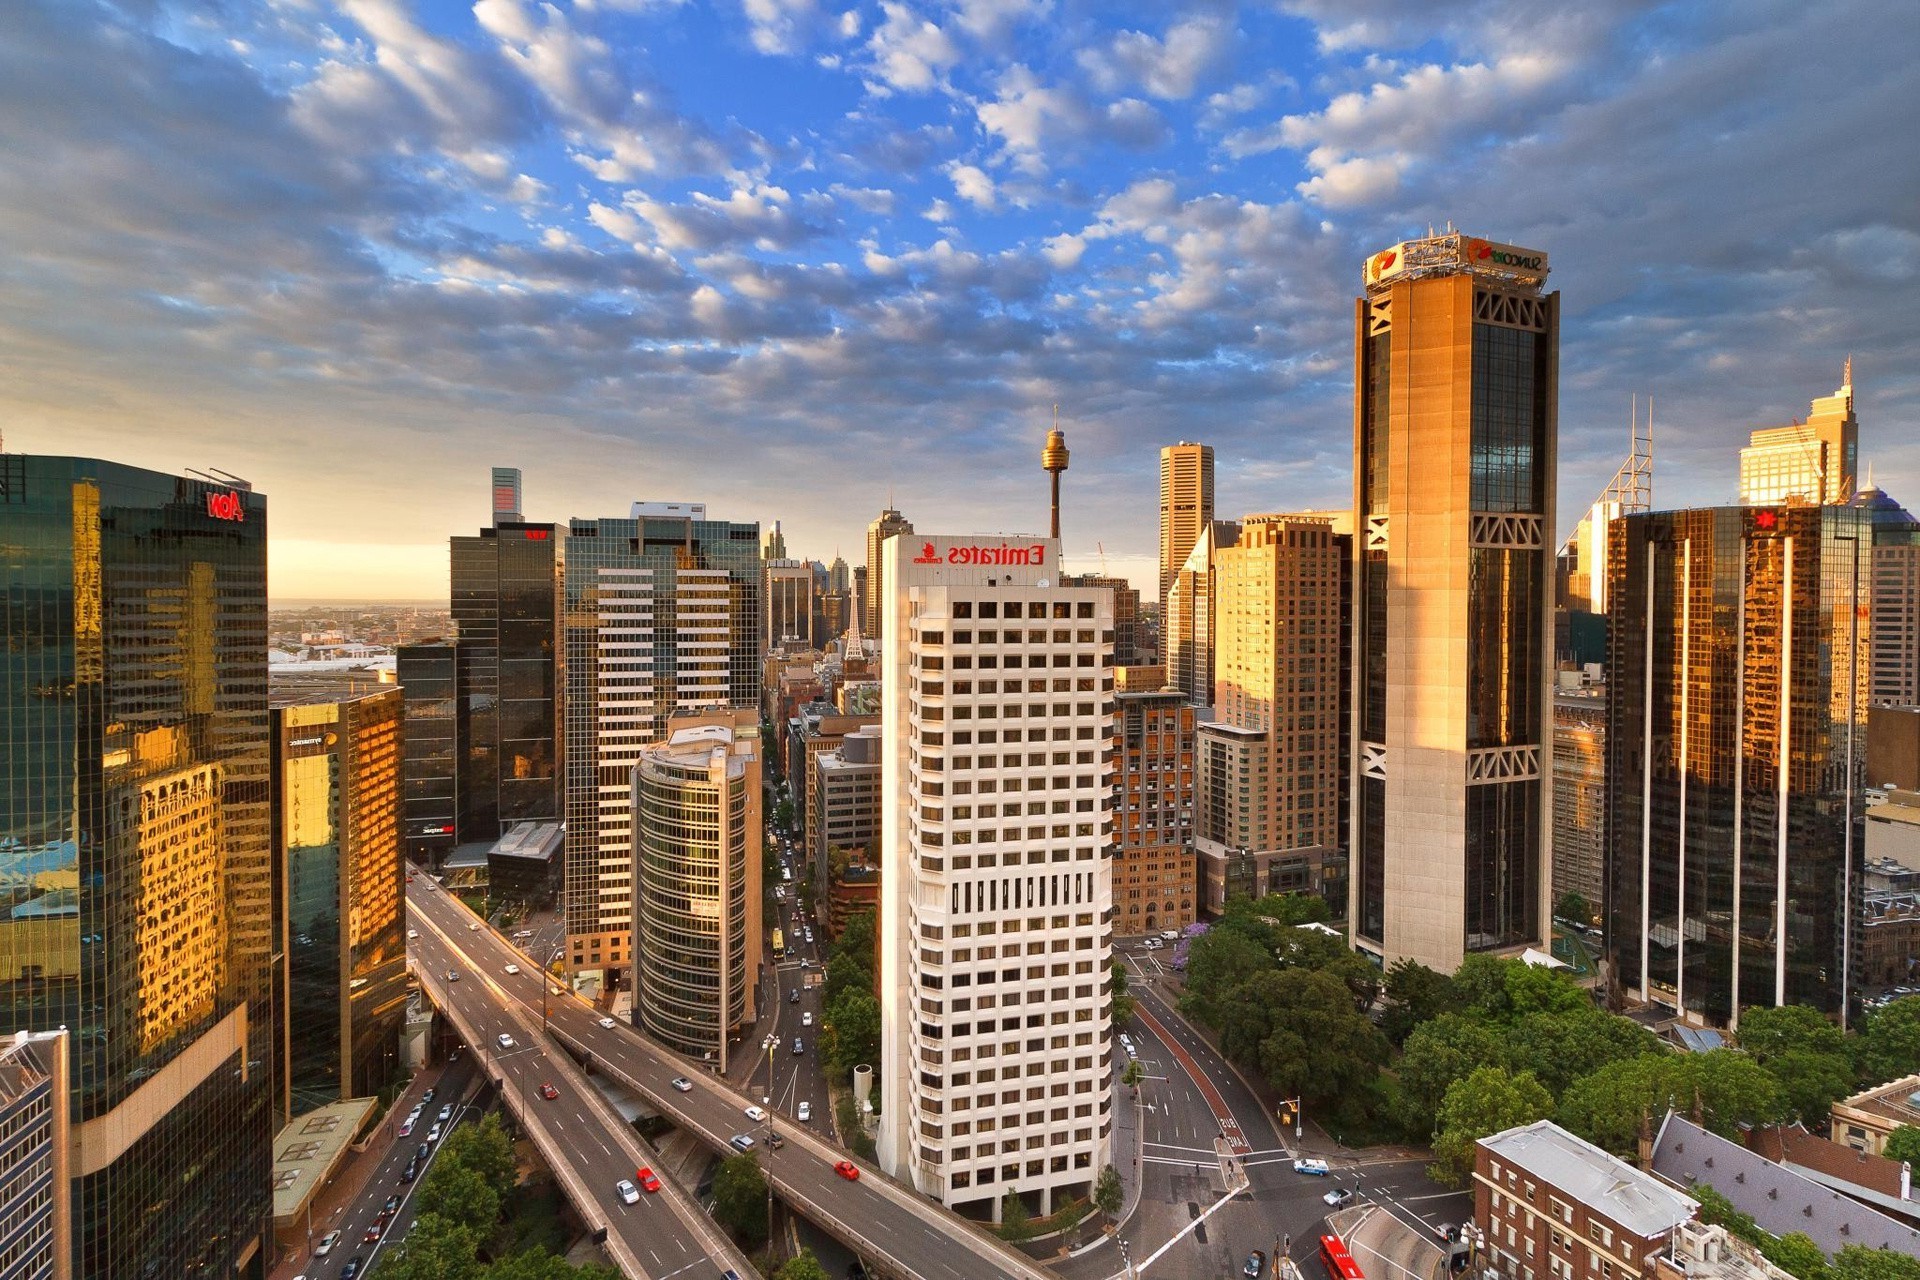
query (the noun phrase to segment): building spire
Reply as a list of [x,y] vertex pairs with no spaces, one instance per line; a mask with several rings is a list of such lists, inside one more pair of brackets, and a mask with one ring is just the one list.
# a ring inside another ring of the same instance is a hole
[[1050,513],[1050,537],[1057,541],[1060,536],[1060,517],[1059,508],[1060,476],[1069,466],[1069,452],[1062,433],[1058,427],[1058,403],[1053,406],[1053,426],[1048,434],[1043,448],[1042,461],[1043,469],[1049,473],[1051,494]]
[[1842,392],[1851,392],[1853,382],[1852,371],[1852,358],[1850,352],[1845,359],[1843,377]]

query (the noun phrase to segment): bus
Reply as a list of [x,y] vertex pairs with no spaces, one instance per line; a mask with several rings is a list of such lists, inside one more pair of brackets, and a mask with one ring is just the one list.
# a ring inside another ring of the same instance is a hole
[[1330,1280],[1365,1280],[1364,1273],[1337,1235],[1330,1234],[1320,1237],[1319,1256]]
[[772,932],[772,944],[774,955],[781,958],[786,954],[782,929],[775,927]]

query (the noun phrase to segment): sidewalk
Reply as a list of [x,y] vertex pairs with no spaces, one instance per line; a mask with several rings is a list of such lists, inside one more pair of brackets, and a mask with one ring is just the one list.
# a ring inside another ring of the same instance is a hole
[[[423,1068],[359,1145],[351,1146],[336,1172],[312,1203],[311,1220],[314,1241],[331,1229],[342,1211],[360,1197],[396,1141],[396,1127],[428,1088],[436,1087],[446,1072],[447,1063]],[[269,1280],[292,1280],[312,1261],[303,1242],[285,1253],[269,1272]]]

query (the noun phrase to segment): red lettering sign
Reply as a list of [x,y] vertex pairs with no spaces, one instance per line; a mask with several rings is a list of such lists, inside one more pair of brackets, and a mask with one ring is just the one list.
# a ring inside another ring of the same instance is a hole
[[949,547],[943,558],[933,542],[925,542],[912,563],[925,565],[1042,566],[1046,563],[1044,545],[1016,546],[1002,544],[994,546],[970,545]]
[[913,562],[917,564],[936,564],[943,563],[936,550],[934,543],[929,541],[923,543],[922,549]]
[[524,535],[527,540],[548,540],[549,536],[549,531],[543,530],[525,530]]
[[243,522],[245,518],[245,505],[240,493],[232,491],[211,491],[206,496],[206,512],[209,517],[232,522]]

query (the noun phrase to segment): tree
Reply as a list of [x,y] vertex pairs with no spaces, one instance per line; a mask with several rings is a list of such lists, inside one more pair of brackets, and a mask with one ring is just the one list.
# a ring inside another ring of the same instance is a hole
[[756,1247],[765,1241],[767,1234],[768,1184],[755,1155],[743,1154],[723,1160],[713,1179],[712,1188],[714,1217],[749,1248]]
[[1506,1036],[1506,1059],[1513,1070],[1529,1070],[1558,1098],[1575,1079],[1613,1061],[1666,1052],[1657,1037],[1632,1021],[1588,1005],[1570,1013],[1538,1013],[1521,1019]]
[[1482,1019],[1463,1013],[1446,1013],[1416,1028],[1406,1040],[1398,1073],[1412,1113],[1434,1117],[1449,1086],[1481,1066],[1508,1064],[1506,1039]]
[[1846,1040],[1840,1029],[1817,1010],[1805,1005],[1786,1005],[1775,1007],[1755,1007],[1743,1013],[1737,1034],[1738,1044],[1762,1064],[1785,1053],[1798,1050],[1840,1056],[1847,1054]]
[[1649,1055],[1612,1062],[1572,1083],[1559,1101],[1558,1120],[1562,1126],[1623,1158],[1633,1155],[1642,1128],[1655,1130],[1670,1109],[1685,1114],[1722,1136],[1733,1137],[1739,1124],[1776,1122],[1782,1113],[1779,1089],[1773,1078],[1746,1055],[1729,1049],[1706,1053]]
[[518,1169],[512,1143],[498,1113],[488,1113],[479,1125],[456,1128],[448,1137],[436,1165],[452,1160],[479,1173],[504,1204],[509,1199],[518,1182]]
[[829,1280],[827,1271],[810,1249],[802,1249],[798,1255],[785,1263],[777,1274],[777,1280]]
[[1387,1004],[1380,1023],[1382,1031],[1395,1046],[1402,1045],[1417,1027],[1460,1007],[1460,996],[1449,977],[1411,959],[1400,959],[1386,971],[1384,988]]
[[1124,1027],[1129,1024],[1136,1008],[1135,998],[1129,995],[1115,995],[1111,997],[1110,1012],[1111,1021],[1115,1027]]
[[1110,1165],[1103,1169],[1096,1182],[1093,1194],[1093,1203],[1100,1212],[1110,1219],[1118,1214],[1124,1202],[1124,1189],[1116,1169]]
[[547,1251],[544,1247],[536,1246],[528,1251],[511,1255],[496,1261],[484,1271],[484,1280],[621,1280],[619,1272],[599,1264],[573,1265]]
[[878,999],[866,990],[847,990],[824,1009],[822,1021],[822,1050],[824,1059],[831,1070],[843,1076],[860,1064],[878,1064],[881,1011]]
[[1569,891],[1561,896],[1556,906],[1556,914],[1561,918],[1580,925],[1588,925],[1592,919],[1592,909],[1587,899],[1577,892]]
[[1508,969],[1522,965],[1520,961],[1483,954],[1475,954],[1465,957],[1452,975],[1452,981],[1464,1009],[1476,1012],[1490,1019],[1503,1020],[1509,1012],[1506,983]]
[[1731,1201],[1710,1184],[1698,1183],[1688,1192],[1701,1206],[1698,1218],[1703,1224],[1723,1226],[1734,1237],[1756,1246],[1767,1237],[1751,1216],[1736,1208]]
[[1920,1126],[1899,1125],[1890,1133],[1882,1153],[1889,1159],[1906,1162],[1916,1168],[1920,1168]]
[[1853,1072],[1847,1057],[1794,1048],[1764,1062],[1763,1068],[1778,1083],[1785,1117],[1799,1119],[1811,1130],[1823,1125],[1833,1104],[1853,1092]]
[[1277,968],[1272,951],[1239,931],[1216,925],[1190,945],[1185,976],[1185,992],[1181,1000],[1181,1010],[1215,1028],[1219,1027],[1231,991],[1251,977]]
[[1575,1013],[1594,1008],[1592,996],[1561,969],[1510,961],[1505,977],[1506,1021],[1512,1022],[1537,1013]]
[[1110,970],[1112,982],[1112,995],[1119,996],[1127,994],[1130,980],[1129,972],[1125,962],[1117,958],[1111,962]]
[[1909,996],[1895,1001],[1868,1015],[1857,1046],[1860,1082],[1870,1087],[1920,1072],[1920,997]]
[[1828,1272],[1827,1256],[1814,1240],[1803,1232],[1793,1232],[1783,1236],[1764,1238],[1759,1249],[1770,1262],[1802,1280],[1824,1280]]
[[1347,986],[1336,977],[1322,971],[1291,969],[1259,974],[1245,985],[1245,998],[1261,1001],[1268,1009],[1271,1029],[1259,1047],[1259,1069],[1282,1096],[1299,1096],[1321,1105],[1347,1092],[1363,1087],[1377,1072],[1390,1052],[1384,1037],[1355,1006]]
[[411,1231],[395,1251],[382,1255],[380,1271],[382,1280],[482,1280],[484,1271],[477,1257],[478,1237],[472,1229],[452,1222],[436,1213],[424,1212],[417,1218]]
[[471,1229],[478,1240],[490,1238],[499,1221],[502,1200],[482,1172],[457,1160],[443,1156],[435,1161],[421,1189],[421,1202],[424,1210],[442,1217],[451,1223]]
[[1920,1280],[1920,1260],[1909,1255],[1857,1245],[1847,1245],[1835,1256],[1828,1269],[1829,1280]]
[[1137,1089],[1145,1077],[1145,1070],[1138,1059],[1130,1059],[1121,1076],[1121,1084]]
[[998,1232],[1005,1240],[1023,1240],[1028,1233],[1031,1217],[1020,1195],[1014,1191],[1008,1191],[1002,1200],[1001,1224]]
[[1462,1186],[1471,1175],[1478,1139],[1551,1116],[1554,1104],[1550,1093],[1528,1072],[1511,1074],[1499,1066],[1481,1067],[1448,1088],[1438,1114],[1434,1143],[1435,1163],[1429,1168],[1435,1179],[1449,1186]]

